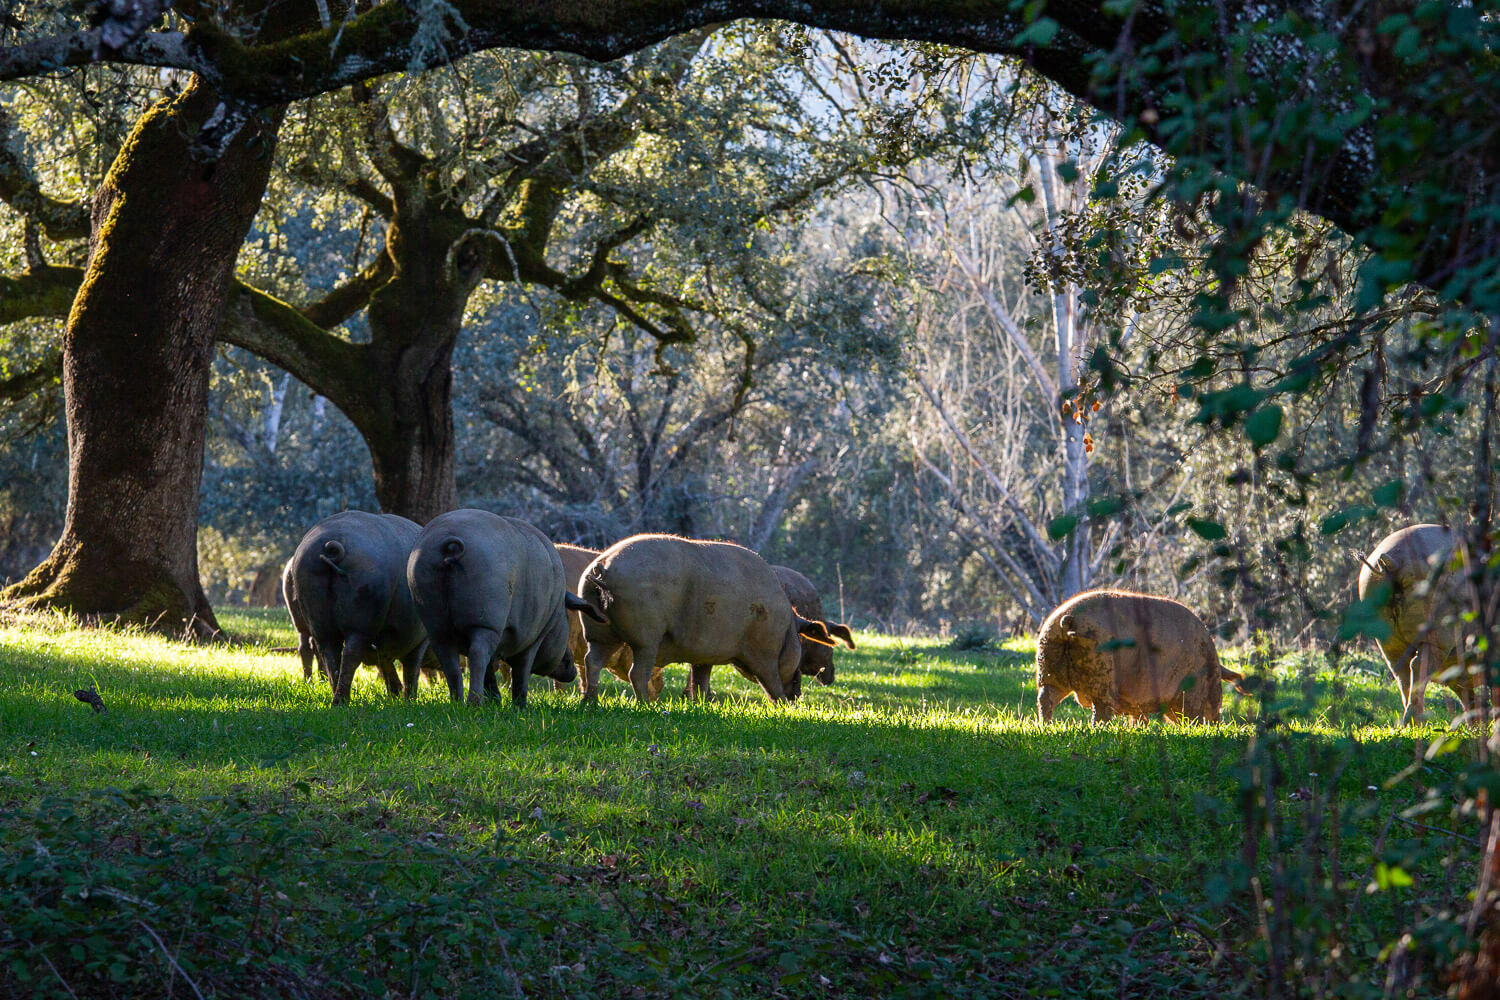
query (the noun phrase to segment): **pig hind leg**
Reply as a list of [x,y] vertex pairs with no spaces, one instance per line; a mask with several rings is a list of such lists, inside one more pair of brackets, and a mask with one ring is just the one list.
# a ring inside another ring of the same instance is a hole
[[313,646],[320,671],[327,680],[331,690],[335,688],[337,683],[339,668],[337,657],[338,653],[342,648],[343,643],[334,636],[326,635],[315,640]]
[[[629,671],[630,681],[638,701],[647,702],[652,698],[650,687],[653,672],[655,668],[658,651],[658,643],[651,643],[631,646],[633,659]],[[594,672],[593,663],[593,649],[591,644],[589,657],[591,676]]]
[[434,641],[431,648],[439,664],[440,669],[448,685],[451,702],[462,702],[464,698],[463,676],[460,667],[460,652],[457,647],[447,643]]
[[313,665],[316,655],[312,636],[308,633],[298,632],[298,654],[301,661],[304,673],[304,679],[307,683],[312,681],[313,673]]
[[700,698],[706,701],[712,700],[710,681],[713,664],[691,664],[689,678],[685,694],[689,698]]
[[404,695],[409,700],[415,698],[418,690],[418,677],[422,670],[423,661],[429,656],[429,641],[423,640],[416,648],[409,652],[401,660],[403,669]]
[[469,673],[468,704],[477,705],[484,703],[486,693],[498,693],[498,687],[491,682],[491,664],[495,657],[501,638],[499,634],[487,628],[476,628],[471,632],[469,646],[467,653]]
[[1402,723],[1404,725],[1409,721],[1421,722],[1425,713],[1425,690],[1433,671],[1433,667],[1440,661],[1431,643],[1425,642],[1420,645],[1416,654],[1409,663],[1409,684],[1406,694]]
[[512,704],[517,710],[526,708],[529,683],[538,649],[535,645],[510,661],[510,683]]
[[359,633],[350,633],[345,637],[338,669],[337,682],[334,686],[333,705],[347,704],[350,699],[353,679],[359,665],[371,650],[371,643],[369,638]]
[[379,660],[376,666],[386,686],[388,694],[394,697],[399,697],[403,691],[402,680],[396,669],[394,661],[390,660]]
[[1056,706],[1064,700],[1070,692],[1056,685],[1043,684],[1038,688],[1037,704],[1039,721],[1044,724],[1051,722]]
[[620,649],[624,648],[622,643],[612,637],[606,640],[589,639],[583,671],[580,676],[580,684],[584,702],[592,703],[597,701],[600,675],[606,664],[610,663]]

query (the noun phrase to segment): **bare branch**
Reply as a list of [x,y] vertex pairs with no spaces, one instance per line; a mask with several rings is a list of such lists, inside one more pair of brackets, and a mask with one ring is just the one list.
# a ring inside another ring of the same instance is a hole
[[1032,523],[1009,489],[999,480],[989,465],[977,451],[968,437],[956,424],[948,413],[940,398],[927,379],[921,372],[915,372],[914,378],[949,431],[1000,497],[1001,501],[1012,513],[1031,542],[1055,570],[1059,564],[1050,542]]

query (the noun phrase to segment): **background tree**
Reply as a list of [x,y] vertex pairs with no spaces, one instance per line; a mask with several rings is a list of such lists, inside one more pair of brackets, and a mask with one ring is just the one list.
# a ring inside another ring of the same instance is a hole
[[[1129,123],[1128,138],[1155,138],[1179,161],[1168,177],[1170,196],[1208,211],[1221,234],[1210,264],[1230,285],[1247,251],[1300,209],[1324,215],[1377,253],[1361,272],[1371,300],[1411,279],[1439,288],[1452,299],[1491,313],[1497,225],[1492,211],[1497,147],[1480,94],[1491,93],[1490,24],[1466,8],[1451,17],[1438,5],[1393,22],[1366,8],[1311,20],[1287,8],[1194,3],[1165,12],[1060,8],[1045,15],[1034,9],[975,22],[966,9],[924,6],[920,11],[799,6],[794,13],[805,21],[884,35],[935,39],[1024,56],[1067,90]],[[206,113],[193,150],[217,156],[262,109],[330,90],[383,71],[447,63],[458,53],[513,43],[614,55],[726,12],[687,4],[669,19],[657,5],[612,7],[606,24],[593,9],[568,3],[527,12],[524,24],[478,0],[417,14],[400,4],[322,16],[322,29],[277,48],[234,33],[237,17],[218,22],[219,11],[190,5],[188,30],[160,29],[161,4],[142,0],[100,14],[90,26],[43,5],[9,28],[12,44],[0,54],[0,79],[15,79],[65,66],[110,59],[190,70],[225,98]],[[1200,327],[1212,337],[1233,320],[1223,296],[1199,312]],[[28,591],[64,595],[44,581],[73,573],[62,560],[33,582]],[[1430,164],[1412,154],[1429,142],[1454,153]],[[1217,169],[1257,185],[1268,197],[1246,197]],[[1445,55],[1432,73],[1408,73],[1436,49]],[[1256,110],[1293,106],[1299,115],[1263,116]],[[1232,425],[1248,412],[1231,406],[1220,415]],[[1457,317],[1443,328],[1461,333],[1468,325]],[[301,26],[294,18],[276,17],[288,32]],[[90,490],[91,476],[79,474],[74,487]],[[178,551],[170,562],[179,569],[191,560]],[[165,548],[177,551],[186,543],[179,533]],[[1390,207],[1410,205],[1424,199],[1417,214]],[[184,507],[152,494],[162,509]],[[1241,394],[1237,398],[1255,408],[1262,399]],[[390,44],[392,37],[413,39],[411,47]],[[166,365],[148,381],[166,381]],[[202,604],[189,594],[181,606]]]
[[[809,110],[808,68],[784,64],[783,31],[750,28],[720,32],[702,52],[707,33],[685,36],[617,66],[589,67],[577,60],[529,55],[479,60],[461,75],[391,90],[378,101],[365,89],[356,98],[355,143],[323,121],[305,120],[278,212],[292,210],[331,186],[361,204],[367,216],[333,212],[357,247],[369,232],[371,215],[384,229],[383,251],[351,262],[354,276],[296,312],[247,290],[223,337],[284,367],[349,415],[370,445],[381,506],[422,520],[454,504],[450,361],[471,297],[484,281],[514,282],[532,294],[554,295],[578,308],[597,303],[651,340],[661,380],[641,370],[621,384],[658,382],[671,407],[678,386],[670,370],[714,328],[732,335],[741,358],[715,403],[695,424],[694,439],[721,426],[742,409],[757,372],[775,361],[779,348],[764,341],[780,308],[755,231],[791,220],[815,199],[894,160],[914,158],[958,137],[940,128],[903,144],[875,143],[870,123],[889,113],[873,80],[863,85],[864,104],[823,91],[821,108]],[[825,78],[858,77],[857,46],[821,43]],[[368,340],[321,333],[312,327],[346,320],[361,307]],[[509,428],[537,444],[531,419],[502,391],[491,416],[510,402]],[[657,437],[642,431],[637,487],[648,492]],[[279,264],[274,250],[260,266],[269,279],[307,268]],[[904,87],[896,99],[904,105],[924,99]]]

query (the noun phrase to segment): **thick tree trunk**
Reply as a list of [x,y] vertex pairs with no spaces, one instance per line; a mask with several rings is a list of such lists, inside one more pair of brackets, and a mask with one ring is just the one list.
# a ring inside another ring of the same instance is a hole
[[156,105],[140,119],[96,196],[88,269],[65,331],[63,373],[69,444],[69,497],[63,533],[46,562],[0,596],[27,606],[61,607],[79,614],[147,625],[165,631],[210,634],[218,626],[199,582],[196,546],[197,515],[210,370],[218,318],[232,279],[236,256],[257,209],[269,171],[276,124],[264,122],[240,135],[216,164],[208,168],[193,155],[191,141],[216,110],[217,96],[195,82],[177,99]]
[[375,427],[355,421],[371,452],[377,499],[383,511],[408,517],[420,524],[454,507],[455,497],[454,453],[455,447],[451,397],[452,393],[451,357],[453,341],[448,340],[445,349],[430,357],[427,351],[413,349],[380,371],[389,372],[390,380],[379,397],[386,407]]
[[387,234],[387,248],[396,266],[392,279],[372,296],[366,313],[372,331],[366,390],[344,407],[370,447],[377,497],[382,509],[422,523],[454,507],[455,495],[451,360],[469,297],[480,280],[480,261],[467,252],[462,240],[461,218],[442,198],[428,197],[418,181],[410,195],[397,198],[397,210]]

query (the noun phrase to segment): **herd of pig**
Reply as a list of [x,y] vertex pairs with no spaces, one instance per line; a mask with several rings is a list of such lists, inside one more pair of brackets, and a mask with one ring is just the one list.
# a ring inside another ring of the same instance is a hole
[[[804,673],[832,684],[835,640],[856,647],[849,626],[826,620],[815,588],[803,575],[735,544],[652,534],[632,536],[601,552],[552,542],[529,523],[467,508],[440,515],[424,527],[399,516],[347,511],[325,519],[306,533],[282,573],[283,594],[296,631],[304,674],[310,681],[315,659],[331,685],[334,705],[348,703],[354,674],[361,663],[377,666],[391,694],[415,695],[419,674],[444,677],[453,701],[466,697],[460,657],[467,659],[470,704],[498,696],[499,675],[508,675],[513,705],[524,707],[531,674],[551,678],[559,688],[576,680],[586,702],[596,700],[603,669],[629,683],[641,701],[659,696],[667,663],[689,664],[688,696],[708,698],[712,666],[730,663],[774,700],[798,698]],[[1039,631],[1036,658],[1037,710],[1044,723],[1070,694],[1101,723],[1117,715],[1218,721],[1224,680],[1245,694],[1244,677],[1222,666],[1209,630],[1186,606],[1166,598],[1109,589],[1079,593],[1052,611]],[[1466,576],[1456,562],[1454,532],[1426,523],[1396,531],[1381,542],[1361,568],[1357,590],[1383,624],[1380,646],[1402,696],[1402,723],[1421,716],[1426,683],[1437,678],[1472,706],[1480,685],[1463,659]]]
[[508,672],[513,704],[523,708],[533,673],[563,686],[577,678],[585,701],[596,700],[601,672],[606,668],[631,684],[640,700],[656,696],[662,688],[661,664],[680,662],[692,666],[688,694],[709,697],[712,666],[730,663],[774,700],[798,697],[803,673],[831,684],[834,672],[830,650],[837,638],[855,648],[848,626],[823,620],[820,600],[809,581],[791,568],[769,566],[757,553],[730,543],[692,540],[665,535],[636,535],[600,552],[554,543],[530,524],[482,510],[466,509],[441,514],[423,527],[403,517],[348,511],[331,516],[307,531],[282,573],[283,594],[296,631],[305,676],[311,680],[315,658],[332,687],[334,705],[348,703],[354,674],[361,663],[377,666],[391,694],[415,695],[420,672],[441,673],[455,702],[466,697],[459,657],[467,659],[469,704],[498,694],[498,672]]

